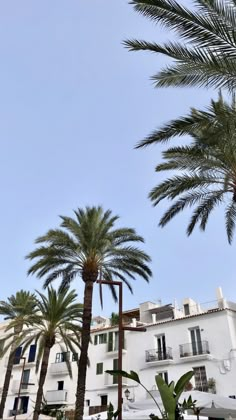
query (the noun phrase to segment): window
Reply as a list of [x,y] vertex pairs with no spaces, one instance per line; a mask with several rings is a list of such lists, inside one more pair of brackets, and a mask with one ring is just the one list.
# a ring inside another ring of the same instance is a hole
[[64,381],[58,381],[58,390],[63,390],[64,388]]
[[78,353],[73,353],[72,356],[72,362],[75,361],[77,362],[78,360]]
[[158,360],[163,360],[167,359],[166,344],[165,336],[164,334],[162,335],[157,336],[157,356]]
[[[109,332],[108,337],[108,352],[113,351],[118,351],[119,335],[118,331],[114,331],[116,332]],[[123,350],[125,348],[125,344],[124,331],[122,333],[122,346]]]
[[35,361],[36,349],[36,344],[34,344],[30,346],[30,348],[28,358],[28,362],[33,362]]
[[15,353],[14,360],[13,364],[16,365],[14,364],[19,364],[20,362],[22,351],[22,347],[18,347],[17,349],[16,347]]
[[101,406],[107,406],[108,404],[108,396],[106,395],[102,395],[100,396],[101,400]]
[[90,400],[88,398],[85,402],[85,404],[88,408],[90,405]]
[[60,362],[70,361],[70,352],[64,352],[60,353],[57,353],[56,356],[55,363],[62,363]]
[[192,348],[192,354],[194,355],[203,354],[203,352],[201,336],[200,328],[199,327],[195,327],[197,328],[190,329],[191,342]]
[[99,336],[99,344],[103,344],[107,343],[107,334],[105,333],[103,334],[99,334],[98,338]]
[[13,415],[18,413],[20,412],[24,414],[27,413],[28,407],[29,397],[27,396],[22,396],[24,397],[20,397],[19,402],[18,404],[18,398],[15,398],[14,402],[13,411],[14,414]]
[[168,384],[168,372],[166,371],[162,372],[157,372],[157,374],[161,376],[164,381]]
[[103,363],[97,363],[96,368],[96,374],[98,375],[103,374]]
[[201,367],[197,367],[193,368],[194,373],[195,385],[196,390],[207,392],[208,390],[207,378],[205,366],[199,366]]
[[184,312],[185,316],[190,315],[190,311],[189,304],[184,304]]
[[94,340],[94,345],[100,344],[104,344],[107,343],[107,335],[108,334],[105,333],[101,334],[95,335]]
[[27,369],[23,371],[22,384],[22,390],[27,389],[28,389],[28,386],[30,374],[30,369]]
[[108,351],[113,351],[113,332],[109,332],[108,337]]

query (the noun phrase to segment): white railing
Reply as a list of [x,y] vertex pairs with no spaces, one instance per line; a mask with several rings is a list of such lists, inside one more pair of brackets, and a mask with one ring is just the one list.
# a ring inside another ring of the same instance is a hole
[[50,390],[46,392],[46,401],[48,404],[51,403],[57,403],[66,402],[67,400],[67,391],[65,390]]

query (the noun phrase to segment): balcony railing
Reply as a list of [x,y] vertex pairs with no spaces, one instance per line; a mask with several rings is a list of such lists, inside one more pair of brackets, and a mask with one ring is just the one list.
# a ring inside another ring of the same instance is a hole
[[[110,387],[117,386],[118,384],[118,378],[119,377],[110,375],[107,373],[105,373],[104,378],[104,385],[108,387]],[[122,386],[127,386],[127,378],[122,378]]]
[[99,413],[103,412],[108,410],[108,406],[106,405],[103,405],[99,406],[90,406],[89,409],[89,416],[98,414]]
[[200,385],[196,385],[194,389],[198,391],[204,392],[208,392],[209,390],[209,388],[207,384],[202,384]]
[[24,410],[22,409],[20,410],[9,410],[9,417],[12,417],[16,415],[24,414]]
[[[12,382],[11,389],[13,393],[18,393],[19,391],[20,384],[20,380],[13,380]],[[21,391],[22,393],[27,392],[29,391],[29,387],[27,383],[23,383],[22,385],[21,383]]]
[[46,392],[46,398],[47,404],[62,403],[67,401],[67,391],[65,390],[50,390]]
[[68,367],[66,362],[59,362],[57,363],[51,363],[50,368],[50,373],[54,375],[62,375],[69,374]]
[[172,348],[168,347],[166,349],[161,351],[157,349],[146,350],[145,354],[146,356],[146,362],[151,362],[160,361],[169,360],[173,359],[172,354]]
[[209,346],[208,341],[197,341],[199,342],[188,343],[180,345],[180,357],[185,357],[210,354]]
[[[118,352],[118,342],[109,342],[107,345],[107,352]],[[123,340],[122,350],[126,350],[126,340]]]

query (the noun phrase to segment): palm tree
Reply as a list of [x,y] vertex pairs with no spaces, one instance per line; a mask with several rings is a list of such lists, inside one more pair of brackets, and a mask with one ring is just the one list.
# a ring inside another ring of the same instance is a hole
[[171,41],[162,45],[154,42],[149,42],[141,40],[129,40],[124,43],[132,51],[145,50],[161,54],[170,58],[175,62],[171,65],[167,66],[152,77],[157,87],[180,86],[192,86],[225,87],[232,90],[236,85],[236,0],[196,0],[192,10],[180,4],[174,0],[131,0],[135,10],[151,20],[155,23],[159,23],[170,29],[179,36],[179,41],[175,42]]
[[[4,418],[3,417],[6,400],[8,393],[12,370],[15,357],[16,343],[16,338],[21,332],[24,327],[28,325],[30,320],[36,311],[36,302],[35,295],[27,291],[21,290],[15,293],[17,294],[11,296],[5,301],[0,301],[0,314],[3,315],[5,320],[10,320],[15,322],[12,333],[13,337],[13,341],[10,347],[10,354],[8,360],[4,382],[0,406],[0,419]],[[6,329],[7,331],[12,328],[10,323]],[[9,344],[4,348],[9,350]]]
[[165,199],[176,200],[161,218],[159,225],[163,227],[177,214],[186,208],[196,206],[187,229],[187,235],[191,234],[197,223],[204,232],[210,213],[220,204],[225,204],[225,218],[226,230],[229,243],[232,242],[236,219],[236,102],[234,96],[231,103],[227,103],[220,94],[217,101],[212,100],[210,105],[206,111],[192,109],[189,115],[172,121],[154,132],[136,147],[143,147],[152,144],[166,142],[176,137],[178,138],[189,134],[192,140],[190,145],[171,147],[163,153],[164,162],[159,164],[156,168],[157,173],[168,170],[177,171],[177,173],[158,184],[150,193],[151,200],[155,206]]
[[[61,287],[67,286],[77,277],[81,277],[84,283],[84,306],[81,339],[81,349],[78,366],[79,371],[76,399],[75,419],[79,420],[83,418],[88,352],[92,311],[92,300],[94,285],[98,277],[112,282],[114,278],[122,280],[132,292],[132,288],[127,278],[134,279],[136,274],[148,281],[152,271],[147,267],[151,257],[132,244],[143,242],[143,238],[137,235],[134,229],[126,228],[113,228],[119,216],[113,216],[110,210],[105,211],[100,207],[86,207],[85,211],[81,208],[74,212],[75,218],[61,216],[62,221],[59,229],[49,230],[44,236],[40,237],[35,242],[41,245],[26,257],[35,262],[29,270],[29,274],[36,274],[40,278],[47,276],[44,284],[45,288],[53,281],[58,278],[62,279]],[[115,289],[111,282],[110,289],[114,299],[117,299]]]
[[110,318],[110,322],[111,326],[117,326],[119,322],[119,314],[117,313],[112,312]]
[[[31,328],[23,331],[18,340],[23,344],[23,353],[34,341],[38,346],[37,358],[41,363],[38,387],[35,405],[34,409],[33,420],[38,420],[41,408],[43,397],[43,389],[48,367],[50,352],[56,342],[61,342],[73,353],[75,353],[80,341],[80,323],[82,316],[82,305],[77,300],[77,295],[74,290],[70,291],[66,287],[58,292],[52,288],[47,288],[47,296],[37,291],[38,297],[37,301],[38,313],[32,322]],[[69,374],[70,372],[70,365],[68,364]]]

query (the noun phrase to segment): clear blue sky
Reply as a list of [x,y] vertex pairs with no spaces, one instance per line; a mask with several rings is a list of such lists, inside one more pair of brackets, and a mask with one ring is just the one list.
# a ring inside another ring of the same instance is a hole
[[[135,13],[127,0],[42,0],[38,2],[28,0],[4,1],[0,5],[0,136],[1,142],[0,165],[1,200],[0,214],[1,220],[0,253],[1,300],[21,288],[32,289],[41,287],[41,281],[25,275],[29,264],[23,257],[34,247],[34,239],[59,223],[58,214],[72,215],[72,210],[79,206],[101,204],[119,214],[123,225],[132,226],[146,238],[145,250],[152,255],[153,278],[149,286],[139,279],[134,286],[134,297],[125,291],[125,308],[133,307],[142,301],[162,298],[163,303],[190,296],[202,302],[215,300],[215,287],[222,285],[225,296],[235,300],[235,243],[230,247],[227,243],[224,227],[223,211],[219,211],[212,217],[205,235],[197,231],[188,239],[185,230],[188,216],[185,212],[162,230],[156,226],[166,204],[154,209],[147,198],[148,191],[159,181],[153,167],[160,159],[159,147],[140,151],[132,150],[135,143],[161,123],[188,111],[189,106],[206,106],[212,93],[204,90],[179,89],[155,90],[149,78],[163,64],[163,58],[152,55],[139,53],[130,53],[120,44],[124,38],[133,37],[155,40],[166,39],[166,34],[147,20]],[[115,308],[110,296],[106,294],[105,313],[109,314]],[[75,285],[82,300],[82,288],[79,281]],[[94,312],[99,313],[99,304],[95,295]]]

